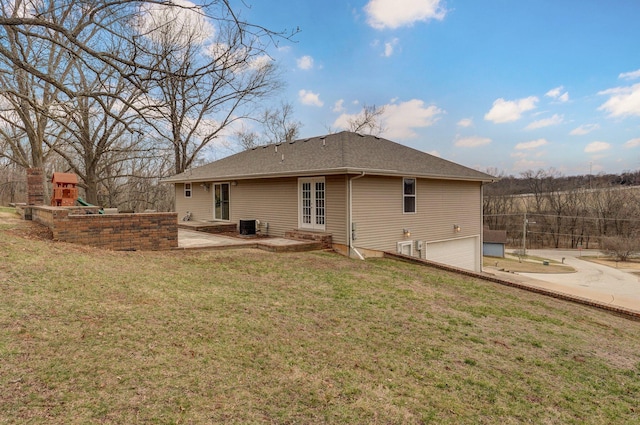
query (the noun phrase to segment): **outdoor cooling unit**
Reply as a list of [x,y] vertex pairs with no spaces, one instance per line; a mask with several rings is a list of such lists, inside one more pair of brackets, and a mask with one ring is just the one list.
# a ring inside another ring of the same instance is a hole
[[239,223],[239,234],[245,236],[256,235],[256,220],[240,220]]

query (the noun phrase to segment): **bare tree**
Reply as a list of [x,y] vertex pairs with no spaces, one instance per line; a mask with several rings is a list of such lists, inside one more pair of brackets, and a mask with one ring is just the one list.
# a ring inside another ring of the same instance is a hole
[[108,167],[111,171],[115,164],[146,153],[138,148],[138,142],[140,138],[142,121],[136,111],[132,108],[141,94],[140,90],[130,86],[121,75],[106,66],[99,74],[100,80],[90,80],[95,74],[85,72],[85,68],[74,63],[71,83],[78,92],[109,92],[104,97],[79,95],[59,105],[52,117],[58,128],[58,132],[65,138],[66,144],[50,147],[66,160],[70,168],[81,178],[87,201],[94,204],[98,204],[98,193],[103,179],[112,173],[105,172]]
[[367,105],[365,104],[361,112],[348,120],[348,130],[354,132],[368,134],[377,136],[382,134],[386,129],[382,123],[381,119],[385,111],[385,106],[377,107],[374,105]]
[[[173,137],[177,153],[176,170],[181,171],[190,164],[202,148],[220,133],[225,126],[235,119],[241,107],[274,89],[273,63],[260,60],[266,45],[285,34],[272,32],[262,27],[242,21],[227,1],[213,1],[200,5],[183,2],[124,0],[113,1],[107,0],[0,0],[0,74],[5,80],[14,79],[3,94],[12,104],[14,113],[22,115],[22,132],[8,132],[2,136],[12,144],[11,160],[39,167],[44,160],[43,143],[47,129],[49,109],[52,105],[82,96],[95,98],[100,106],[108,110],[110,106],[101,104],[105,96],[115,96],[110,90],[87,89],[69,84],[69,68],[73,63],[83,67],[86,75],[93,73],[92,81],[99,81],[105,69],[110,69],[109,75],[118,74],[132,87],[147,90],[152,98],[160,92],[175,96],[175,104],[162,96],[155,98],[174,111],[167,114],[173,135],[182,132],[180,137]],[[191,50],[172,44],[170,48],[157,49],[148,34],[160,31],[167,35],[166,39],[180,40],[185,26],[175,27],[179,20],[157,20],[157,10],[169,10],[195,14],[215,24],[215,33],[218,38],[207,54],[202,54],[201,43]],[[192,102],[213,114],[200,114],[186,105],[178,105],[183,101]],[[205,116],[215,128],[205,130]],[[127,98],[117,98],[122,102],[127,102]],[[203,88],[194,92],[194,87]]]
[[636,235],[632,235],[630,236],[605,236],[600,239],[601,251],[608,255],[613,256],[616,260],[624,262],[629,260],[629,259],[640,255],[640,241]]
[[278,107],[265,109],[258,120],[259,126],[258,130],[249,130],[242,128],[234,134],[240,146],[243,150],[250,149],[258,146],[277,143],[288,142],[296,139],[303,124],[293,118],[293,106],[289,103],[281,102]]
[[[74,50],[65,51],[66,38],[59,33],[51,32],[45,27],[34,24],[32,16],[37,14],[42,21],[56,21],[71,28],[76,28],[77,22],[75,15],[68,13],[69,9],[51,2],[36,3],[18,0],[0,2],[0,60],[0,103],[2,110],[0,118],[4,123],[0,128],[0,135],[8,148],[0,154],[23,167],[43,167],[47,153],[44,139],[49,139],[49,145],[56,145],[56,136],[50,133],[50,111],[56,104],[62,92],[59,86],[65,81],[69,71],[68,52],[73,54]],[[9,24],[14,22],[22,22],[21,26]],[[41,75],[47,75],[48,79],[42,79]]]

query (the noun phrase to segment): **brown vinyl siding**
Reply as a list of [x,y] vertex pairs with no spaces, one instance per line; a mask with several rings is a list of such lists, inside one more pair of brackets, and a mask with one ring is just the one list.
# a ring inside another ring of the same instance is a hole
[[[406,240],[437,241],[480,235],[481,231],[480,222],[482,204],[480,197],[479,182],[423,179],[418,178],[416,184],[416,213],[403,213],[403,178],[399,177],[366,176],[353,181],[353,219],[357,227],[355,246],[379,251],[395,251],[397,242]],[[461,227],[461,232],[456,233],[452,230],[455,223]],[[411,236],[405,238],[402,231],[406,228],[410,230]]]
[[[298,178],[279,178],[273,179],[239,180],[237,186],[231,186],[231,220],[237,222],[241,219],[257,219],[261,221],[261,230],[265,230],[265,223],[269,222],[269,235],[276,236],[284,236],[285,232],[298,228]],[[325,180],[326,186],[326,223],[325,232],[332,234],[335,243],[346,243],[346,176],[327,176]]]
[[230,201],[231,207],[230,216],[232,222],[238,222],[245,219],[256,219],[261,221],[261,229],[264,233],[266,223],[269,223],[268,234],[274,236],[284,236],[284,233],[297,227],[298,219],[297,210],[298,206],[297,197],[297,178],[277,178],[275,179],[249,180],[239,180],[236,186],[231,186]]
[[[284,236],[285,232],[298,228],[298,177],[285,178],[240,180],[234,185],[230,185],[230,222],[237,223],[241,220],[248,219],[256,219],[261,221],[261,231],[266,232],[265,224],[269,223],[268,235],[277,236]],[[347,177],[343,175],[325,176],[326,190],[326,223],[325,232],[332,234],[334,243],[347,244],[347,238]],[[192,198],[184,198],[184,184],[176,184],[176,209],[180,221],[186,214],[187,210],[192,213],[192,220],[201,221],[213,220],[213,186],[214,182],[210,182],[208,193],[197,183],[192,184]]]
[[347,207],[348,203],[347,190],[347,177],[344,175],[327,176],[325,180],[326,184],[326,225],[325,232],[331,234],[333,243],[346,245],[348,243],[347,238]]
[[205,190],[201,183],[192,183],[192,197],[186,198],[184,194],[184,184],[180,183],[175,184],[175,207],[178,214],[178,220],[182,220],[188,211],[192,213],[191,220],[206,221],[213,220],[213,186],[209,183],[209,189]]

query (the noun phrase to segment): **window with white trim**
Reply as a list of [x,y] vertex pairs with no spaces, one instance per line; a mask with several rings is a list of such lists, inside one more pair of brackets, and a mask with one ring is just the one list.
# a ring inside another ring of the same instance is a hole
[[416,178],[403,178],[403,213],[416,213]]
[[184,197],[187,198],[191,198],[192,194],[192,183],[185,183],[184,186]]

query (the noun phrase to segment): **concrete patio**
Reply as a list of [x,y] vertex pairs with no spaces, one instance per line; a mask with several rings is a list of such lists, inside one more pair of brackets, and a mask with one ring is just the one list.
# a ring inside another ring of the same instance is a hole
[[312,241],[305,241],[274,237],[236,237],[223,234],[216,234],[182,228],[178,228],[178,249],[226,249],[249,248],[256,248],[274,252],[292,252],[309,251],[322,249],[321,243]]

